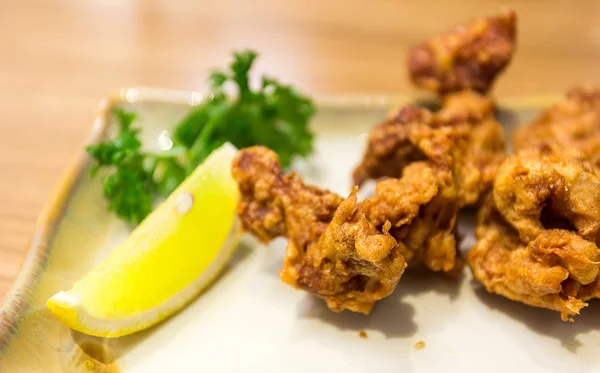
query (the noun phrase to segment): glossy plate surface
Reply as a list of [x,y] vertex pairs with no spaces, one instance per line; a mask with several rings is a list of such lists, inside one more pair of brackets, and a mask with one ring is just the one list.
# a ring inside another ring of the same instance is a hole
[[[67,289],[128,235],[126,227],[106,210],[102,195],[100,178],[92,179],[88,176],[89,159],[82,153],[71,167],[40,217],[37,230],[19,276],[0,311],[0,372],[228,372],[260,373],[299,372],[497,372],[598,371],[600,360],[600,302],[594,300],[573,323],[563,323],[557,313],[529,307],[485,292],[480,285],[472,281],[468,268],[458,281],[434,274],[407,272],[402,278],[394,294],[378,303],[369,317],[347,312],[337,314],[330,312],[322,301],[283,284],[278,277],[286,242],[279,240],[265,247],[246,237],[222,277],[186,309],[154,328],[125,338],[106,340],[89,337],[73,332],[58,322],[44,307],[45,300],[57,291]],[[368,130],[394,105],[409,102],[409,98],[363,97],[331,97],[320,100],[319,114],[313,123],[317,134],[316,153],[309,161],[296,163],[295,168],[307,181],[346,195],[350,188],[350,172],[361,156]],[[145,146],[154,147],[159,133],[173,124],[202,98],[196,93],[143,89],[130,89],[103,103],[90,142],[95,142],[113,130],[107,113],[113,105],[133,106],[140,114]],[[516,124],[528,122],[550,100],[538,98],[500,102],[500,119],[507,127],[507,138]],[[473,215],[466,212],[459,228],[467,235],[461,246],[463,254],[473,245]],[[424,348],[414,347],[422,341]]]

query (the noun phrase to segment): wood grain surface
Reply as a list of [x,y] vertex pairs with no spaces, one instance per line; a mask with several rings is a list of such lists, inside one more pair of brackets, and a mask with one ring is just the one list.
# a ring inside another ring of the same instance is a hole
[[4,296],[17,273],[32,232],[35,220],[63,168],[80,147],[90,129],[98,101],[106,94],[118,92],[121,87],[146,86],[204,91],[207,68],[227,63],[234,48],[252,47],[261,53],[257,68],[296,85],[309,94],[394,94],[411,92],[404,64],[406,47],[468,18],[494,13],[504,8],[514,8],[519,14],[519,41],[517,56],[494,90],[495,96],[558,93],[577,82],[600,82],[600,4],[596,1],[555,1],[533,0],[512,1],[472,0],[401,1],[391,0],[306,0],[302,1],[260,0],[179,1],[169,0],[76,0],[36,1],[0,0],[0,226],[0,298]]

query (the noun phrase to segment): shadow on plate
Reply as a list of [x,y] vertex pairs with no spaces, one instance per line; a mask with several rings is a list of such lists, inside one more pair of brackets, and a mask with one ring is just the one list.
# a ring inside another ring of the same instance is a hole
[[404,338],[409,337],[415,334],[417,329],[413,319],[415,311],[413,306],[405,302],[399,297],[394,294],[379,302],[369,315],[346,311],[339,313],[332,312],[327,306],[325,302],[319,298],[313,296],[307,295],[298,307],[297,315],[301,318],[318,319],[323,322],[331,325],[342,331],[350,330],[358,333],[365,330],[372,330],[380,332],[388,338]]
[[447,296],[452,303],[458,299],[465,276],[463,272],[454,277],[438,272],[434,272],[421,268],[407,270],[402,277],[396,289],[396,293],[398,293],[402,296],[413,295],[417,296],[426,293],[432,292],[443,296]]
[[416,335],[418,328],[414,320],[415,308],[404,299],[408,296],[414,296],[425,293],[432,292],[446,296],[453,302],[458,298],[464,276],[449,278],[441,274],[419,269],[406,271],[393,294],[377,302],[369,316],[348,311],[337,313],[331,311],[323,300],[313,296],[307,295],[299,306],[297,313],[300,318],[318,319],[323,322],[334,326],[340,330],[350,330],[358,333],[364,330],[372,330],[380,332],[387,338],[406,338]]
[[480,283],[474,283],[474,292],[481,301],[490,309],[500,311],[508,315],[514,319],[522,323],[535,333],[556,339],[561,343],[562,347],[572,353],[576,353],[578,348],[582,346],[581,342],[577,340],[577,336],[595,330],[600,330],[600,313],[593,311],[600,306],[599,300],[592,300],[589,306],[581,311],[580,315],[576,316],[574,322],[565,322],[560,319],[560,314],[554,311],[530,306],[519,302],[513,301],[502,296],[488,293]]
[[61,350],[65,352],[63,360],[63,368],[68,372],[77,372],[81,371],[98,372],[119,372],[116,361],[120,352],[114,345],[119,341],[116,339],[109,339],[91,336],[79,332],[74,330],[69,330],[72,340]]

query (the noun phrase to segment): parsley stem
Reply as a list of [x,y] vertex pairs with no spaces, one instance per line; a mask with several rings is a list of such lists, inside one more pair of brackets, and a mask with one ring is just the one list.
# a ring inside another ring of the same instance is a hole
[[228,113],[230,104],[227,100],[225,100],[213,109],[213,115],[203,128],[201,134],[196,139],[188,152],[189,156],[188,158],[192,161],[192,167],[195,168],[203,159],[203,153],[210,137],[216,128],[221,124]]

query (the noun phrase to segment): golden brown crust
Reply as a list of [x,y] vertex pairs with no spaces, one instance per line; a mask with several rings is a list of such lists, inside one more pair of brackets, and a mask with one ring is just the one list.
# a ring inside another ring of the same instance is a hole
[[563,151],[548,145],[520,152],[505,161],[495,182],[493,192],[489,195],[479,213],[476,234],[478,241],[468,255],[468,260],[474,276],[485,285],[487,290],[530,305],[560,311],[562,320],[569,320],[587,305],[586,300],[600,296],[600,251],[597,246],[600,214],[600,180],[591,165],[582,160],[581,154],[575,151]]
[[473,20],[465,25],[461,25],[439,36],[411,48],[408,57],[408,65],[411,79],[415,85],[439,94],[443,94],[468,89],[485,93],[489,91],[495,79],[505,68],[511,60],[515,48],[516,34],[516,13],[512,11],[507,11],[498,15],[482,19]]
[[494,199],[497,207],[508,222],[518,230],[521,240],[528,244],[544,230],[544,224],[556,224],[560,221],[568,225],[582,237],[596,242],[600,229],[600,178],[595,174],[591,165],[582,159],[582,154],[574,150],[566,151],[549,147],[543,147],[522,151],[516,156],[509,157],[503,164],[494,183]]
[[368,203],[357,204],[356,189],[348,198],[341,203],[324,234],[316,238],[315,244],[309,245],[305,253],[300,257],[287,255],[281,274],[282,279],[289,284],[299,287],[325,299],[330,309],[337,312],[347,309],[357,312],[369,313],[375,301],[391,294],[404,271],[406,263],[400,251],[400,245],[389,233],[390,223],[377,227],[366,218]]
[[390,114],[386,120],[371,131],[363,158],[353,175],[354,184],[360,185],[368,179],[377,179],[383,177],[400,177],[405,167],[413,162],[425,160],[450,171],[455,182],[460,206],[473,205],[478,201],[481,195],[491,188],[495,174],[499,165],[505,157],[503,127],[494,119],[494,108],[490,99],[471,91],[464,91],[445,97],[442,110],[436,113],[410,106],[405,106]]
[[[433,118],[430,112],[413,106],[407,105],[394,112],[390,112],[387,119],[372,129],[369,135],[366,149],[361,162],[353,172],[353,180],[355,185],[362,185],[367,179],[378,179],[384,177],[398,177],[402,174],[402,170],[410,163],[428,159],[425,151],[430,151],[429,157],[436,158],[436,153],[421,138],[434,131],[430,129]],[[444,146],[436,144],[433,148]]]
[[454,271],[461,263],[456,251],[455,226],[457,209],[452,192],[450,174],[427,162],[417,162],[407,167],[402,178],[385,180],[377,184],[375,196],[360,202],[356,199],[356,187],[348,198],[344,199],[330,192],[306,185],[294,174],[284,175],[274,152],[262,147],[254,147],[241,150],[234,160],[232,173],[239,186],[242,197],[238,207],[238,215],[245,229],[266,243],[280,235],[288,238],[285,261],[280,274],[283,281],[323,298],[331,309],[338,312],[347,309],[358,312],[369,313],[374,303],[393,292],[408,262],[423,265],[435,271]]
[[398,241],[403,243],[402,250],[403,255],[410,266],[422,265],[433,271],[454,272],[461,267],[462,263],[456,249],[456,232],[455,228],[458,211],[457,198],[450,174],[447,170],[433,165],[429,162],[416,162],[406,167],[400,179],[390,179],[379,182],[376,186],[376,195],[370,199],[372,203],[370,218],[377,223],[387,218],[392,224],[390,232]]
[[238,214],[244,228],[264,242],[283,236],[288,238],[285,261],[280,274],[283,281],[308,291],[325,299],[331,309],[338,312],[347,309],[368,314],[375,301],[391,293],[407,265],[394,238],[389,235],[389,223],[376,226],[366,219],[368,204],[357,204],[356,190],[346,199],[328,191],[305,185],[295,174],[284,175],[275,153],[263,147],[252,147],[240,151],[233,164],[232,173],[239,186],[242,197],[238,207]]
[[[306,246],[314,236],[318,236],[323,233],[338,206],[343,199],[334,193],[305,185],[296,174],[285,175],[282,170],[277,155],[273,152],[257,148],[251,148],[239,153],[232,171],[234,177],[241,192],[242,198],[238,206],[238,215],[244,216],[243,223],[245,229],[264,242],[268,242],[276,237],[285,236],[288,230],[306,232],[302,235],[294,235],[299,241],[298,246]],[[297,207],[291,197],[295,198],[301,202]]]
[[572,89],[567,93],[565,100],[553,106],[541,114],[529,125],[520,129],[515,135],[513,141],[516,150],[526,149],[537,146],[541,142],[555,144],[559,147],[568,148],[575,148],[583,152],[584,156],[596,166],[600,168],[600,86],[580,86]]

